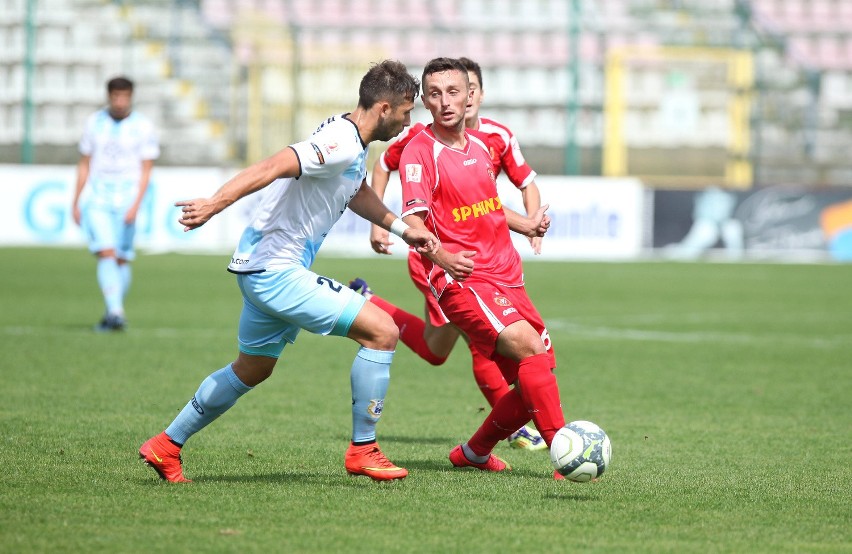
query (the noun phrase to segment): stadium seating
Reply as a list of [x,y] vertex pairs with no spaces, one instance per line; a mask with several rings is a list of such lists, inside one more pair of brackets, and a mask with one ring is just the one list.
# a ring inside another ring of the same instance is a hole
[[[57,148],[74,143],[84,115],[102,103],[104,79],[120,71],[133,75],[139,84],[137,104],[163,127],[165,163],[223,163],[243,160],[251,136],[268,136],[273,143],[313,129],[312,114],[351,107],[353,87],[366,64],[384,57],[400,59],[418,74],[427,59],[440,55],[467,55],[483,64],[487,112],[511,125],[538,171],[560,173],[568,130],[575,129],[573,140],[587,152],[583,172],[596,173],[604,140],[607,54],[621,47],[627,52],[664,47],[747,48],[755,53],[760,102],[753,105],[752,132],[761,149],[751,153],[767,169],[760,174],[774,180],[817,175],[815,183],[826,184],[827,175],[848,175],[842,146],[852,138],[847,114],[852,107],[852,2],[841,0],[602,0],[576,3],[571,0],[141,0],[132,2],[96,0],[39,0],[36,20],[37,40],[33,92],[36,143]],[[638,152],[656,148],[726,149],[731,137],[730,101],[735,94],[724,71],[681,62],[643,61],[625,64],[624,141]],[[25,0],[0,0],[0,145],[20,142],[20,112],[25,86]],[[286,114],[295,124],[267,118],[259,129],[246,104],[259,98],[270,114]],[[576,124],[569,126],[568,106],[575,106]],[[820,165],[812,172],[791,169],[804,164]],[[571,9],[574,4],[582,10],[577,21]]]

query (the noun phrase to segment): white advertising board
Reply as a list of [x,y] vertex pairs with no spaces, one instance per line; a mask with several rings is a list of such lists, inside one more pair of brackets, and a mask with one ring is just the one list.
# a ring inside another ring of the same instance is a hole
[[[525,259],[625,259],[639,255],[643,244],[644,191],[639,180],[540,176],[535,180],[541,190],[542,202],[550,205],[551,228],[543,243],[542,254],[534,257],[526,237],[513,236],[517,248]],[[210,195],[235,172],[216,168],[154,168],[149,192],[138,216],[136,245],[141,251],[203,251],[230,254],[249,218],[255,200],[250,195],[214,218],[200,229],[185,233],[177,221],[180,210],[173,205],[176,201]],[[70,209],[75,180],[75,168],[70,166],[36,166],[0,165],[0,180],[5,200],[0,206],[0,246],[86,246],[83,232],[72,222]],[[376,256],[369,244],[369,223],[348,210],[328,236],[320,253],[325,255]],[[505,206],[523,212],[520,192],[502,178],[497,186]],[[401,193],[398,178],[394,173],[384,200],[398,214],[401,204]],[[394,256],[405,256],[408,250],[400,238],[392,237],[395,244],[391,250]]]
[[[0,245],[13,246],[85,246],[86,240],[82,231],[72,220],[71,207],[76,179],[76,168],[67,166],[32,166],[0,165],[0,179],[5,201],[0,204]],[[221,169],[193,168],[154,168],[148,192],[138,215],[136,241],[137,248],[150,251],[222,251],[225,244],[231,247],[241,231],[245,218],[241,205],[232,206],[232,213],[216,217],[201,229],[186,233],[177,222],[180,209],[174,206],[175,201],[210,195],[223,183],[227,175]]]

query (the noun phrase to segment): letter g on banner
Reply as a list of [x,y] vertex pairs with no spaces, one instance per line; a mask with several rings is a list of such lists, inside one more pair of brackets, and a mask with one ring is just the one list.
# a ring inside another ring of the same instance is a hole
[[46,181],[36,185],[27,197],[23,205],[23,219],[27,227],[39,240],[47,242],[59,240],[65,229],[69,217],[66,183],[59,181]]

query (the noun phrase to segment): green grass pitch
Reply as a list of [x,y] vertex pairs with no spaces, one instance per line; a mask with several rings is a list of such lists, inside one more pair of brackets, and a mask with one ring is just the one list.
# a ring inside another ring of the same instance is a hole
[[[446,454],[480,425],[486,404],[473,382],[466,349],[459,345],[443,367],[430,367],[399,345],[378,439],[390,458],[411,471],[406,481],[384,484],[347,476],[341,463],[350,432],[349,366],[357,348],[352,340],[303,334],[283,355],[273,376],[185,446],[183,459],[190,486],[163,483],[137,460],[140,442],[166,426],[207,375],[234,359],[240,296],[233,277],[225,271],[228,256],[140,255],[127,305],[130,327],[126,333],[103,335],[90,331],[102,312],[93,259],[81,249],[0,249],[5,265],[0,273],[2,368],[0,418],[0,552],[675,552],[852,552],[852,265],[815,265],[676,263],[526,263],[527,288],[548,324],[559,362],[557,373],[566,417],[598,422],[613,439],[613,463],[598,484],[553,482],[548,455],[496,448],[515,468],[508,475],[452,470]],[[399,260],[320,258],[314,269],[342,281],[361,275],[384,297],[420,314],[422,303]]]

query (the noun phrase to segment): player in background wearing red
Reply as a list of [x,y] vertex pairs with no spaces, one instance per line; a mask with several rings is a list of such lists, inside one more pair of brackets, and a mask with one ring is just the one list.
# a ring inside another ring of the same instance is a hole
[[487,147],[483,142],[465,130],[464,118],[470,92],[466,68],[456,59],[438,58],[427,63],[422,76],[423,100],[434,121],[411,140],[404,150],[400,162],[403,220],[413,228],[429,230],[442,242],[440,247],[422,256],[424,273],[445,317],[468,337],[477,351],[498,365],[506,382],[515,386],[497,400],[483,423],[468,441],[457,446],[449,453],[450,462],[457,467],[472,467],[487,471],[503,471],[511,468],[492,453],[495,445],[532,419],[548,446],[565,422],[555,375],[555,358],[548,332],[540,315],[525,291],[521,258],[510,238],[510,229],[528,236],[544,236],[550,223],[545,213],[547,205],[541,207],[529,218],[505,211],[497,193],[496,178]]
[[[399,308],[374,292],[363,279],[354,279],[349,285],[361,292],[372,302],[391,315],[400,329],[400,340],[431,365],[440,365],[445,362],[460,335],[458,329],[448,323],[426,281],[420,256],[416,251],[409,251],[409,276],[425,298],[425,317],[422,319]],[[513,185],[521,191],[527,215],[532,216],[540,208],[540,192],[534,181],[536,174],[524,159],[517,140],[509,128],[491,119],[480,117],[479,111],[484,97],[481,66],[468,58],[459,58],[469,77],[470,99],[465,111],[465,126],[469,134],[480,139],[487,146],[496,176],[503,170]],[[412,139],[426,128],[425,124],[417,123],[403,132],[376,161],[371,178],[371,186],[380,198],[384,197],[391,172],[398,170],[402,151]],[[479,388],[491,407],[510,389],[498,366],[479,352],[471,343],[467,341],[471,353],[473,374]],[[511,447],[538,450],[546,449],[545,442],[533,427],[522,426],[509,437]],[[371,228],[370,242],[374,251],[380,254],[390,254],[391,241],[388,232],[374,224]],[[540,253],[542,237],[534,236],[528,238],[535,253]]]

